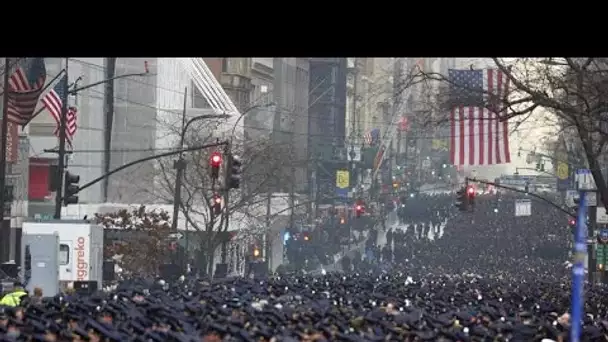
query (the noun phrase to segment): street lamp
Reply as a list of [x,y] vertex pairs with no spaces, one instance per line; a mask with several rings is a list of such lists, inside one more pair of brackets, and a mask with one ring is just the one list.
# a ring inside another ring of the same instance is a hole
[[[175,189],[174,194],[173,221],[172,219],[172,231],[176,232],[177,230],[178,213],[179,207],[181,200],[181,192],[183,172],[185,168],[186,164],[183,153],[180,153],[178,160],[176,160],[173,167],[177,170],[176,173]],[[231,116],[224,114],[216,115],[212,114],[210,115],[202,115],[194,117],[190,119],[183,125],[180,136],[180,142],[179,149],[183,148],[186,133],[191,124],[197,121],[208,119],[225,119]]]
[[[178,160],[176,160],[173,167],[176,169],[176,175],[173,206],[173,217],[171,229],[172,231],[177,232],[177,226],[179,211],[179,207],[181,203],[181,192],[183,177],[183,173],[186,167],[186,162],[183,154],[180,154]],[[227,119],[232,116],[225,114],[207,114],[194,117],[185,122],[181,131],[180,138],[180,143],[179,147],[182,148],[185,142],[185,136],[189,128],[194,122],[209,119]],[[246,109],[239,117],[235,123],[231,135],[231,141],[234,134],[235,129],[238,123],[249,111],[262,106],[258,105],[254,105]],[[186,246],[186,250],[188,250],[189,240],[187,231],[186,233],[185,240]],[[270,104],[264,105],[269,107]]]

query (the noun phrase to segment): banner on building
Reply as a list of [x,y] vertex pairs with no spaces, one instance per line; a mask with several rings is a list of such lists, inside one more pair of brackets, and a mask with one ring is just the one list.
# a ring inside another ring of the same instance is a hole
[[7,128],[6,155],[6,159],[7,163],[16,163],[18,160],[18,153],[19,141],[18,128],[17,124],[13,123],[9,121],[7,124]]
[[336,173],[336,195],[339,197],[347,198],[350,185],[350,174],[348,170],[337,170]]
[[558,191],[564,191],[569,189],[570,187],[569,165],[565,162],[559,161],[557,164],[556,174],[557,176],[557,187]]

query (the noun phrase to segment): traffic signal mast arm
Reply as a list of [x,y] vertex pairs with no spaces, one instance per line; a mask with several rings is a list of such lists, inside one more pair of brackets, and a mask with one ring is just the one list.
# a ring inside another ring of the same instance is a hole
[[223,142],[220,142],[182,149],[176,150],[154,155],[133,161],[117,168],[79,187],[76,193],[81,191],[93,185],[117,172],[138,164],[144,162],[164,157],[175,155],[186,152],[194,151],[208,148],[226,145],[230,144],[226,141]]
[[494,186],[498,188],[501,188],[520,193],[525,194],[540,200],[549,204],[572,217],[576,218],[576,214],[569,211],[557,204],[548,199],[536,194],[527,192],[523,190],[505,186],[491,182],[480,180],[473,178],[468,178],[467,176],[466,180],[467,184],[469,182],[484,184]]

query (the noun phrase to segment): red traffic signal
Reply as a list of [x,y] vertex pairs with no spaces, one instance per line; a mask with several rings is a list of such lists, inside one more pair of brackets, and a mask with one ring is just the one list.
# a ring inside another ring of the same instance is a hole
[[570,219],[569,219],[568,223],[570,223],[568,224],[572,226],[576,225],[576,220],[572,218]]
[[475,189],[471,186],[469,186],[467,190],[467,192],[469,195],[470,196],[476,195],[475,194]]
[[211,155],[210,159],[210,163],[212,167],[220,167],[220,166],[222,162],[222,157],[220,153],[218,152],[213,152]]
[[219,169],[221,165],[222,161],[222,155],[218,151],[212,153],[210,157],[211,173],[211,178],[216,180],[219,176]]
[[217,194],[216,193],[213,197],[213,204],[212,202],[213,214],[216,215],[220,215],[222,210],[222,198]]
[[358,203],[355,207],[355,211],[356,217],[360,217],[363,213],[365,209],[363,205],[359,204]]

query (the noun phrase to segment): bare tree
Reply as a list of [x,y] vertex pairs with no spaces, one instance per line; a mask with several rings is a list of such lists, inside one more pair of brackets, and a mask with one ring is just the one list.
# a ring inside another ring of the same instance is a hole
[[138,208],[130,211],[126,209],[111,214],[95,214],[96,222],[104,226],[106,236],[110,239],[112,243],[104,243],[104,258],[113,258],[117,260],[119,265],[127,274],[142,275],[157,274],[160,265],[168,261],[169,254],[170,216],[168,212],[161,210],[148,211],[143,205]]
[[[509,82],[510,86],[506,96],[498,98],[495,94],[479,89],[466,89],[471,92],[482,92],[485,107],[493,109],[500,121],[508,120],[517,127],[531,118],[536,123],[543,126],[553,126],[556,131],[564,137],[568,153],[580,158],[580,163],[576,167],[588,167],[593,176],[603,203],[608,204],[608,187],[600,165],[606,160],[605,152],[608,139],[608,58],[573,58],[559,57],[557,58],[492,58],[494,68],[499,70]],[[446,75],[420,72],[421,76],[428,82],[438,82],[447,85],[446,89],[463,86],[453,83]],[[437,106],[447,114],[446,103],[439,102]],[[443,120],[448,120],[444,115]]]
[[[198,249],[198,266],[210,272],[215,261],[215,251],[228,237],[229,226],[238,226],[240,231],[251,229],[258,231],[264,226],[266,211],[261,208],[266,202],[269,187],[278,182],[288,182],[293,178],[284,172],[289,168],[281,167],[293,160],[289,153],[289,146],[272,144],[270,137],[260,138],[253,142],[250,138],[245,144],[245,139],[237,133],[230,138],[230,152],[241,157],[242,166],[241,189],[231,189],[227,194],[224,176],[226,171],[222,166],[218,180],[211,179],[209,161],[212,153],[219,152],[227,159],[227,154],[224,148],[202,150],[189,153],[184,156],[187,164],[183,179],[182,196],[179,209],[190,229],[197,233],[192,245]],[[170,160],[161,160],[158,164],[158,186],[160,190],[154,194],[167,204],[173,202],[175,193],[175,171]],[[193,127],[186,136],[185,141],[188,146],[199,146],[215,140],[213,131],[202,124]],[[221,214],[214,211],[214,197],[222,197]]]

